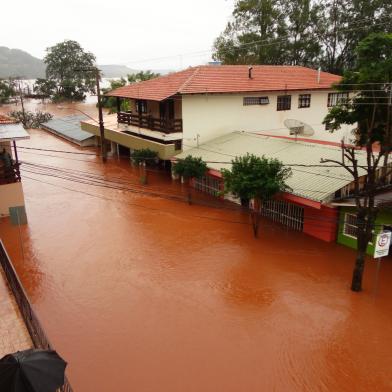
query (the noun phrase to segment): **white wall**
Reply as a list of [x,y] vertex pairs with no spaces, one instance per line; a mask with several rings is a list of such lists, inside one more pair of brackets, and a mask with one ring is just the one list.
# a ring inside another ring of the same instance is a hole
[[[315,131],[314,135],[306,138],[327,141],[340,142],[344,135],[347,141],[351,138],[350,133],[354,126],[345,126],[340,130],[333,133],[326,131],[322,122],[328,111],[327,103],[328,97],[328,91],[300,91],[287,93],[291,96],[291,110],[283,111],[277,111],[277,95],[284,95],[284,92],[274,93],[226,94],[184,95],[182,99],[182,110],[184,133],[184,150],[197,145],[197,134],[200,144],[227,133],[234,131],[248,131],[281,136],[289,136],[289,131],[284,124],[284,119],[294,119],[302,121],[312,126]],[[243,97],[256,97],[258,96],[269,96],[269,104],[244,106]],[[298,96],[305,93],[311,93],[311,104],[309,108],[298,108]]]
[[15,183],[0,185],[0,217],[9,215],[9,208],[12,207],[24,206],[25,204],[23,190],[21,181]]

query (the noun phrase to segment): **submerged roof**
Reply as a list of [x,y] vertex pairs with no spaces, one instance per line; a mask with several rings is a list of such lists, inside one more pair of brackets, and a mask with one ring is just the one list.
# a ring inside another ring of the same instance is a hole
[[245,93],[269,91],[284,91],[330,89],[332,85],[340,81],[340,76],[321,71],[319,79],[317,70],[299,66],[254,65],[252,69],[252,77],[249,79],[249,65],[223,65],[217,66],[209,65],[189,68],[185,70],[145,81],[118,88],[107,93],[107,96],[161,101],[176,94],[234,93]]
[[50,130],[66,138],[77,142],[81,142],[88,139],[93,137],[92,134],[82,130],[80,122],[85,120],[89,118],[84,115],[69,115],[71,116],[66,116],[52,119],[42,124],[42,127]]
[[0,123],[0,141],[11,141],[18,140],[29,139],[30,137],[27,131],[23,128],[22,124],[18,123],[10,122],[12,123]]
[[[353,181],[352,176],[342,167],[328,167],[331,163],[324,166],[320,163],[321,158],[341,160],[341,149],[335,146],[284,139],[271,136],[262,136],[250,133],[240,132],[233,132],[205,143],[196,148],[184,151],[174,158],[184,158],[188,155],[201,158],[207,162],[209,168],[217,170],[231,167],[231,160],[237,156],[242,156],[249,153],[270,158],[276,158],[292,169],[292,176],[285,182],[293,189],[290,193],[313,201],[322,202],[330,201],[333,197],[335,192]],[[364,151],[358,151],[358,160],[364,159]],[[360,175],[364,175],[365,171],[360,168]]]
[[0,125],[5,124],[13,124],[17,122],[13,119],[5,115],[1,114],[0,115]]

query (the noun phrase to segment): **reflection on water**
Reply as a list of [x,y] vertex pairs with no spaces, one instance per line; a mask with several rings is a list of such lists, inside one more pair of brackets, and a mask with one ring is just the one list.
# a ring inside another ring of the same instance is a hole
[[[292,233],[263,220],[259,240],[254,239],[246,216],[238,211],[193,205],[123,190],[95,186],[25,171],[22,175],[29,225],[21,229],[25,256],[23,260],[15,231],[5,219],[1,220],[0,231],[18,271],[54,345],[69,363],[69,377],[76,391],[195,391],[248,391],[392,391],[390,372],[392,361],[392,261],[383,261],[377,298],[372,297],[372,287],[375,268],[372,260],[367,262],[363,294],[354,294],[348,288],[355,252],[335,244],[327,244],[298,233]],[[136,190],[139,174],[125,161],[110,160],[104,167],[95,156],[20,150],[21,159],[30,162],[98,174],[108,179],[120,178]],[[18,144],[31,147],[78,150],[71,145],[41,131],[31,131],[32,139]],[[167,174],[151,172],[147,189],[169,194],[185,192],[184,186],[172,182]]]

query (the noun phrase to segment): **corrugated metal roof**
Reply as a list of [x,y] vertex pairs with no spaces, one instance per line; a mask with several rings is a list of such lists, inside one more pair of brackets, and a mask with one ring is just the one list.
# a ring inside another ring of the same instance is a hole
[[320,78],[318,78],[318,71],[313,69],[299,66],[261,65],[254,65],[252,71],[252,78],[248,76],[249,65],[224,65],[220,66],[198,66],[145,81],[121,87],[107,93],[106,96],[111,96],[136,99],[144,99],[161,101],[176,94],[234,93],[244,93],[272,91],[312,90],[331,89],[333,85],[341,80],[340,76],[325,72],[320,72]]
[[[319,202],[329,201],[336,191],[349,184],[353,181],[352,176],[342,167],[305,167],[309,165],[320,165],[321,158],[341,161],[341,151],[340,147],[319,144],[285,139],[268,136],[263,136],[242,132],[234,132],[215,139],[203,144],[198,148],[187,150],[176,156],[176,158],[184,158],[188,155],[199,157],[208,162],[208,166],[212,169],[218,170],[231,167],[231,160],[237,156],[242,156],[248,153],[269,158],[276,158],[292,168],[292,176],[287,181],[287,185],[292,188],[292,194]],[[358,151],[358,161],[365,163],[365,156],[363,151]],[[364,169],[360,169],[360,175],[366,174]],[[305,166],[290,166],[294,165],[305,165]]]
[[30,137],[26,130],[23,128],[22,124],[16,123],[18,124],[12,123],[10,124],[0,124],[0,141],[7,141],[18,140],[29,139]]
[[93,137],[90,133],[82,130],[80,122],[88,119],[88,117],[84,115],[72,115],[59,118],[54,118],[42,124],[43,127],[52,130],[57,133],[64,136],[65,138],[74,140],[78,142],[81,142],[90,138]]

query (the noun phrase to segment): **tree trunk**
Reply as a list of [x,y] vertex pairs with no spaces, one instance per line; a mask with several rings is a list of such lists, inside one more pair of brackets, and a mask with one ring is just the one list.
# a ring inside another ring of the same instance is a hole
[[242,198],[240,199],[241,205],[241,206],[245,208],[249,208],[249,206],[250,200],[246,198]]
[[351,290],[355,292],[359,292],[362,291],[362,281],[365,263],[366,246],[365,245],[365,250],[358,250],[355,265],[353,272],[351,288]]
[[[357,255],[352,278],[351,291],[358,292],[362,291],[362,283],[363,275],[365,264],[365,259],[367,247],[372,237],[372,232],[377,214],[376,210],[373,209],[373,207],[366,207],[360,209],[357,214]],[[374,201],[374,197],[372,196],[371,206],[373,206]]]
[[254,237],[257,238],[258,238],[258,233],[259,229],[261,204],[259,200],[255,198],[254,201],[254,207],[252,211],[251,212],[251,217],[253,229]]

